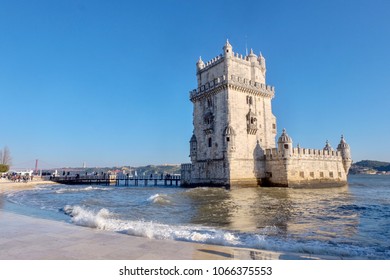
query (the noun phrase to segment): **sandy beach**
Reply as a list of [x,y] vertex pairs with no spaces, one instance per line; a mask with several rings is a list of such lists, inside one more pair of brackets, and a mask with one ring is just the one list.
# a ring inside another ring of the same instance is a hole
[[[235,260],[286,259],[333,259],[330,257],[325,257],[288,253],[281,253],[268,251],[194,243],[169,240],[156,240],[78,226],[63,222],[44,219],[8,212],[0,209],[0,260],[42,260],[46,259],[63,260],[96,260],[100,259],[109,260],[131,259],[136,260]],[[52,182],[38,179],[27,183],[16,183],[4,181],[0,181],[0,195],[9,192],[31,189],[38,185],[47,184],[52,184]]]
[[1,179],[0,180],[0,194],[7,192],[19,191],[24,190],[32,189],[36,186],[41,185],[56,184],[55,182],[44,180],[40,178],[35,178],[31,181],[25,182],[13,182],[3,178]]

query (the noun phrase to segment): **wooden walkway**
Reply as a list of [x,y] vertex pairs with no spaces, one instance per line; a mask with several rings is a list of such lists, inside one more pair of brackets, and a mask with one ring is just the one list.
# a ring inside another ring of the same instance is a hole
[[70,185],[82,185],[86,184],[95,185],[104,185],[127,186],[131,186],[129,185],[137,186],[141,185],[145,186],[152,185],[156,186],[160,185],[169,186],[180,186],[180,176],[169,176],[162,178],[138,177],[120,178],[116,178],[86,177],[62,176],[60,177],[52,177],[50,180],[54,182]]

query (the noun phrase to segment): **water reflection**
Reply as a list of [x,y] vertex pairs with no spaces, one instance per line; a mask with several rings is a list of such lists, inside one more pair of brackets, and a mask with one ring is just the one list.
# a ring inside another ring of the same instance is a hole
[[353,194],[349,192],[348,186],[338,188],[308,189],[273,188],[231,188],[230,190],[210,188],[193,189],[187,193],[193,212],[190,219],[190,223],[216,226],[237,231],[258,233],[268,235],[287,236],[296,238],[317,239],[326,240],[349,237],[356,234],[359,221],[359,213],[350,205],[355,205]]

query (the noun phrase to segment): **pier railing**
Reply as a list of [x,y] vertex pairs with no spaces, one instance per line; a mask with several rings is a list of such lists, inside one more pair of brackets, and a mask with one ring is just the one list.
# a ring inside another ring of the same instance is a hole
[[85,176],[69,175],[67,176],[57,176],[49,178],[51,181],[63,184],[74,185],[82,185],[86,184],[97,185],[105,185],[128,186],[132,185],[136,186],[143,185],[145,186],[150,185],[159,186],[157,185],[171,186],[175,185],[178,186],[180,185],[181,175],[150,176],[121,176],[121,177],[113,175],[99,176],[101,175]]

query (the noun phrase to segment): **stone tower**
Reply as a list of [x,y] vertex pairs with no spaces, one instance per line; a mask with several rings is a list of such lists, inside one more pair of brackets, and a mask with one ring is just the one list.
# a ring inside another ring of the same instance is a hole
[[249,55],[243,56],[233,52],[231,44],[227,41],[222,49],[223,53],[205,63],[200,57],[196,64],[198,88],[190,92],[190,99],[193,104],[193,134],[190,141],[190,152],[191,164],[181,164],[181,185],[186,186],[248,186],[315,187],[342,186],[347,184],[347,175],[352,162],[350,148],[342,136],[336,152],[327,141],[323,149],[294,148],[292,139],[284,129],[276,144],[276,119],[272,112],[271,102],[274,96],[274,87],[266,85],[266,64],[265,59],[261,54],[257,56],[251,50]]
[[351,166],[352,162],[351,154],[349,145],[346,142],[343,135],[342,134],[340,142],[337,148],[337,149],[341,154],[343,166],[346,173],[348,174],[348,172]]
[[196,64],[198,88],[190,92],[190,99],[193,104],[193,121],[194,131],[190,143],[190,155],[192,164],[191,171],[191,184],[204,185],[221,185],[228,186],[232,184],[249,185],[258,185],[258,180],[265,171],[264,159],[264,149],[275,148],[276,124],[276,119],[272,112],[271,101],[274,96],[274,88],[266,84],[266,66],[264,57],[255,55],[251,49],[249,56],[243,56],[233,52],[233,48],[227,40],[222,49],[223,53],[206,63],[200,58]]

